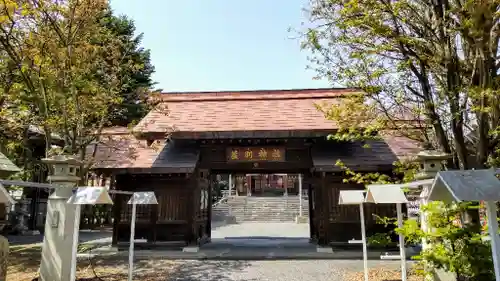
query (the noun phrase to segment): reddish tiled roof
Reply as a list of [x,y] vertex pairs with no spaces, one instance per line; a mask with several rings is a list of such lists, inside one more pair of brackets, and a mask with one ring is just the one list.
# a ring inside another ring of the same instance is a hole
[[126,168],[137,165],[134,163],[144,163],[151,162],[152,164],[151,156],[155,156],[156,152],[152,149],[148,148],[145,140],[139,140],[134,137],[126,127],[115,127],[106,130],[102,133],[99,140],[87,147],[87,155],[92,159],[94,168]]
[[[138,140],[131,134],[127,128],[113,128],[102,133],[100,141],[88,147],[87,155],[95,155],[94,162],[94,169],[125,169],[129,170],[140,169],[164,169],[161,171],[184,172],[191,172],[195,167],[198,160],[198,147],[187,147],[178,145],[175,140],[167,145],[164,141],[159,141],[149,146],[145,140]],[[421,150],[418,142],[397,134],[385,132],[381,140],[369,141],[369,146],[365,147],[360,143],[337,143],[332,141],[320,146],[313,146],[312,159],[315,167],[322,171],[341,170],[335,164],[339,159],[352,170],[363,171],[372,171],[378,167],[390,168],[395,161],[416,155]]]
[[161,95],[162,105],[160,110],[153,110],[135,127],[133,131],[148,133],[155,133],[172,131],[181,132],[216,132],[239,131],[328,130],[336,128],[334,122],[325,119],[324,115],[315,108],[315,104],[334,103],[338,102],[338,98],[347,94],[360,93],[357,89],[303,89],[296,90],[256,91],[226,92],[174,93],[166,93]]
[[128,128],[122,127],[109,128],[102,132],[99,141],[87,147],[87,155],[93,160],[93,169],[126,169],[130,170],[137,169],[160,169],[164,172],[193,172],[198,159],[198,152],[197,148],[188,148],[176,146],[171,142],[167,145],[164,140],[158,140],[149,145],[146,140],[140,140],[135,138]]
[[422,150],[421,143],[417,141],[401,135],[396,131],[391,132],[386,132],[382,134],[382,138],[391,150],[394,155],[399,159],[397,160],[403,160],[409,157],[415,156],[419,152]]

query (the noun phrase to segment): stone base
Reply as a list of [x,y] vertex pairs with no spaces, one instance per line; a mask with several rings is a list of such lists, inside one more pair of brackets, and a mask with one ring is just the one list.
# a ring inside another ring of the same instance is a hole
[[198,239],[198,245],[203,245],[211,242],[211,238],[209,236],[205,235],[202,238]]
[[20,235],[25,236],[33,236],[40,235],[40,231],[38,230],[29,230],[25,231]]
[[228,224],[236,224],[237,222],[237,220],[235,216],[227,216],[225,219],[225,223]]
[[324,247],[318,246],[317,248],[317,252],[320,253],[333,253],[333,249],[330,247]]
[[183,248],[183,252],[194,253],[200,252],[199,251],[199,247],[197,246],[187,246]]
[[309,218],[306,216],[296,216],[295,218],[295,222],[298,224],[305,224],[309,222]]
[[6,237],[0,236],[0,279],[1,281],[5,281],[6,280],[7,272],[7,267],[9,251],[9,243]]

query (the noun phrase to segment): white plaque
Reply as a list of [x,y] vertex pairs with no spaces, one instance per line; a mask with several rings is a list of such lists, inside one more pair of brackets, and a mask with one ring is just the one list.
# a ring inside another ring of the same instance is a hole
[[84,205],[107,204],[113,204],[110,196],[105,187],[78,187],[76,192],[68,201],[69,204]]
[[128,202],[128,204],[151,205],[149,204],[158,204],[157,199],[154,192],[134,192],[132,196]]
[[13,205],[14,203],[15,205],[15,200],[13,199],[9,193],[1,183],[0,185],[0,203],[9,204]]
[[342,205],[356,205],[364,203],[365,198],[364,197],[364,191],[362,190],[341,190],[340,193],[339,204]]

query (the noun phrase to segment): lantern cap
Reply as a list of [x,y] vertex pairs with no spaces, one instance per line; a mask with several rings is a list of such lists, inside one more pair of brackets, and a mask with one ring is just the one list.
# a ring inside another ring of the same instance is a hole
[[42,162],[48,164],[48,165],[53,164],[62,164],[77,165],[81,165],[82,163],[76,156],[70,155],[56,155],[42,159]]
[[451,155],[437,150],[421,150],[416,156],[417,160],[423,161],[424,160],[446,160],[451,158]]

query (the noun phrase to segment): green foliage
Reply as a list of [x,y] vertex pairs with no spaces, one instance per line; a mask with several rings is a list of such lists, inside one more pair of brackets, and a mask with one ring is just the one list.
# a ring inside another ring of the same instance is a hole
[[[318,76],[344,86],[358,88],[366,94],[364,100],[377,111],[377,118],[386,119],[381,123],[419,140],[430,142],[445,153],[455,154],[453,166],[467,169],[471,166],[469,153],[475,154],[477,164],[498,163],[500,138],[498,132],[500,121],[500,105],[498,97],[498,43],[500,35],[496,30],[499,20],[500,1],[452,1],[408,1],[311,0],[307,9],[310,15],[306,30],[302,30],[302,47],[312,52],[311,67],[317,70]],[[365,112],[351,111],[332,115],[360,117]],[[360,133],[361,129],[342,127],[342,131]],[[475,136],[472,141],[466,137],[467,133]],[[350,139],[341,134],[340,139]],[[420,130],[415,129],[416,124],[420,125]]]
[[151,76],[154,70],[150,62],[149,51],[140,48],[141,36],[135,36],[133,22],[125,17],[114,17],[106,0],[67,0],[59,1],[37,0],[23,1],[4,1],[0,6],[0,97],[0,149],[5,150],[7,155],[18,159],[30,157],[27,132],[28,126],[33,126],[41,131],[41,135],[45,137],[46,153],[50,152],[55,136],[64,142],[64,153],[74,154],[87,161],[82,173],[93,163],[93,155],[87,155],[87,147],[98,139],[103,129],[111,125],[126,125],[141,118],[148,109],[147,95],[152,85]]
[[[423,240],[430,246],[423,249],[419,255],[412,257],[419,262],[418,266],[427,270],[422,274],[429,274],[435,269],[442,269],[456,274],[458,280],[485,281],[494,279],[490,242],[484,242],[475,225],[465,223],[461,218],[466,211],[471,208],[477,208],[469,203],[447,204],[440,202],[432,202],[420,208],[425,212],[429,228],[423,230],[418,220],[412,219],[405,220],[402,228],[398,228],[396,218],[377,217],[377,223],[387,225],[395,225],[395,233],[404,235],[406,244],[420,244]],[[368,243],[372,245],[386,246],[391,244],[390,233],[379,233],[368,238]]]
[[367,243],[371,246],[378,246],[385,247],[392,243],[391,239],[388,233],[377,233],[367,238]]
[[[108,29],[103,27],[99,18],[108,9],[106,1],[58,1],[30,0],[21,5],[15,0],[6,5],[10,8],[0,11],[3,20],[0,35],[2,61],[3,67],[9,70],[6,80],[14,81],[2,91],[4,106],[0,115],[5,119],[20,121],[24,131],[29,124],[43,130],[46,140],[47,148],[51,145],[53,133],[60,135],[66,143],[65,149],[70,153],[80,154],[102,128],[106,125],[109,108],[120,103],[121,98],[118,94],[120,83],[118,78],[119,66],[123,65],[122,54],[117,46],[119,41]],[[19,120],[19,115],[24,116]]]
[[325,118],[334,121],[337,128],[335,132],[329,136],[329,139],[339,141],[353,141],[373,139],[377,139],[381,138],[376,134],[386,126],[386,124],[379,114],[377,114],[375,105],[368,103],[365,96],[360,94],[354,94],[343,98],[342,102],[333,104],[316,104],[317,109],[324,114]]
[[420,256],[414,257],[428,267],[454,272],[458,278],[468,278],[465,280],[483,281],[494,279],[490,242],[484,242],[480,233],[477,232],[477,227],[472,224],[466,223],[461,219],[464,214],[469,208],[476,208],[469,203],[444,204],[441,202],[432,202],[421,208],[426,214],[429,230],[423,231],[416,220],[409,220],[405,221],[403,228],[395,230],[399,233],[403,234],[407,242],[419,243],[423,239],[431,246],[422,251]]
[[[453,155],[453,163],[447,163],[453,168],[470,169],[470,154],[475,155],[475,165],[498,165],[500,157],[500,116],[498,46],[500,35],[497,29],[500,22],[500,1],[454,1],[409,1],[311,0],[308,8],[310,25],[302,32],[303,38],[302,47],[312,52],[311,63],[320,77],[330,79],[333,83],[360,89],[366,95],[345,99],[347,104],[324,105],[321,109],[326,118],[336,122],[340,129],[330,138],[339,141],[363,141],[392,130],[410,138],[423,142],[428,142],[442,151]],[[458,280],[493,280],[490,246],[481,240],[476,224],[463,222],[459,225],[454,223],[457,217],[474,208],[469,204],[440,205],[433,203],[424,208],[428,215],[431,231],[422,231],[417,221],[406,220],[403,228],[395,230],[405,235],[407,243],[419,243],[423,238],[432,245],[419,257],[428,268],[439,268],[456,273]],[[395,163],[394,177],[375,173],[369,174],[356,173],[339,161],[338,165],[345,171],[347,181],[362,183],[376,183],[406,182],[413,180],[418,166],[410,161],[403,163]],[[388,242],[384,233],[371,238],[373,243]]]
[[142,34],[135,35],[135,26],[133,21],[125,16],[115,16],[110,10],[103,16],[103,25],[107,28],[119,39],[120,45],[120,51],[124,54],[123,61],[128,62],[120,67],[119,78],[121,82],[121,88],[119,94],[122,99],[120,104],[110,109],[110,113],[109,121],[111,126],[126,126],[134,122],[138,122],[151,109],[151,105],[148,101],[148,95],[149,91],[154,84],[151,77],[154,72],[154,67],[151,63],[150,58],[150,51],[141,48]]

